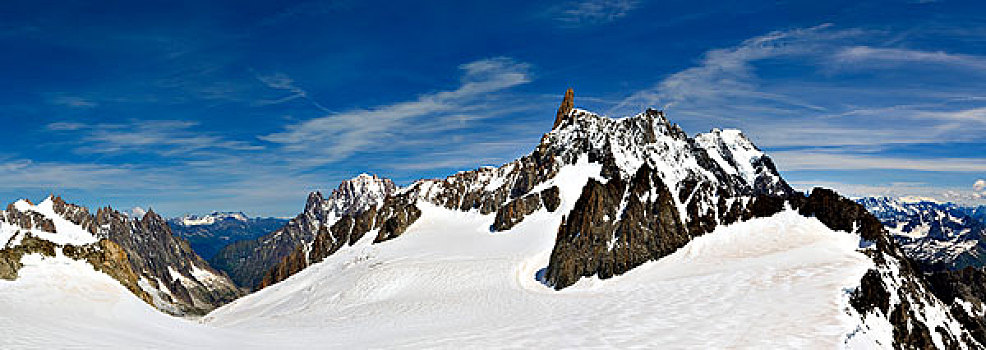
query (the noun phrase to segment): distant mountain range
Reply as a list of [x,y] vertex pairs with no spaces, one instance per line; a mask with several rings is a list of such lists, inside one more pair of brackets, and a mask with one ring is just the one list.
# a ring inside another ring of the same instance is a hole
[[249,217],[241,212],[214,212],[207,215],[188,215],[169,219],[168,223],[174,234],[187,240],[193,249],[202,257],[207,260],[211,259],[222,249],[228,245],[239,241],[250,240],[272,232],[276,230],[288,222],[287,219],[267,217]]
[[912,258],[921,263],[929,270],[961,269],[968,266],[979,267],[986,265],[986,206],[966,207],[925,198],[904,197],[900,198],[884,197],[868,197],[856,199],[885,225],[904,251]]

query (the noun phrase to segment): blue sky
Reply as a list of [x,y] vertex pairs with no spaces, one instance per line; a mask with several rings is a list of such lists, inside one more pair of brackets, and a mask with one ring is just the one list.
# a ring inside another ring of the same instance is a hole
[[238,209],[254,215],[292,216],[302,208],[307,191],[333,189],[341,180],[368,171],[403,183],[485,165],[496,165],[528,153],[550,126],[564,89],[575,87],[577,106],[612,116],[631,115],[649,106],[665,108],[670,118],[692,134],[714,128],[740,128],[773,157],[785,177],[799,189],[821,184],[852,195],[920,195],[967,203],[985,202],[986,154],[986,5],[954,1],[830,2],[746,2],[579,0],[567,2],[397,2],[393,1],[211,2],[10,1],[0,10],[0,199],[41,198],[52,192],[89,206],[151,207],[168,215]]

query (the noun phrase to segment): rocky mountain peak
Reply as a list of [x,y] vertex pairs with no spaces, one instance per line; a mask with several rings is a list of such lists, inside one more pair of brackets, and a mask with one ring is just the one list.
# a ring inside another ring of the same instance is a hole
[[570,87],[566,92],[562,102],[557,112],[555,121],[554,122],[553,129],[558,127],[563,121],[571,112],[574,108],[574,90]]
[[326,198],[321,192],[316,191],[309,194],[304,211],[282,227],[271,233],[252,240],[228,246],[217,253],[213,261],[218,266],[224,268],[239,285],[251,287],[258,285],[266,272],[277,264],[284,258],[298,250],[302,250],[313,242],[318,232],[325,232],[342,217],[373,211],[389,197],[397,193],[398,188],[390,179],[368,174],[362,174],[344,181]]
[[363,173],[351,179],[343,181],[332,193],[328,198],[324,200],[325,209],[340,216],[352,212],[357,212],[365,210],[372,206],[382,202],[384,198],[397,191],[397,186],[389,179]]
[[304,211],[306,212],[317,209],[325,199],[320,191],[314,191],[309,193],[308,197],[306,201],[305,209]]

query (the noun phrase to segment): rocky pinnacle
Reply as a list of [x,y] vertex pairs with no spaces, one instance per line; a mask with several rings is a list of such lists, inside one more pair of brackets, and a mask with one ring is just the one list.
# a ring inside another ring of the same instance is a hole
[[553,129],[558,127],[562,122],[566,116],[570,113],[574,106],[574,92],[572,88],[569,88],[566,92],[563,100],[558,110],[554,124]]

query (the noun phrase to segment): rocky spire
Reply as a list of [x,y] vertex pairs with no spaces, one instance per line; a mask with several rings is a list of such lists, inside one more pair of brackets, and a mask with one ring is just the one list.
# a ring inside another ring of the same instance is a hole
[[574,98],[574,92],[572,88],[569,88],[566,92],[563,100],[558,110],[554,124],[553,129],[558,127],[562,122],[566,116],[570,113],[574,106],[573,102]]

